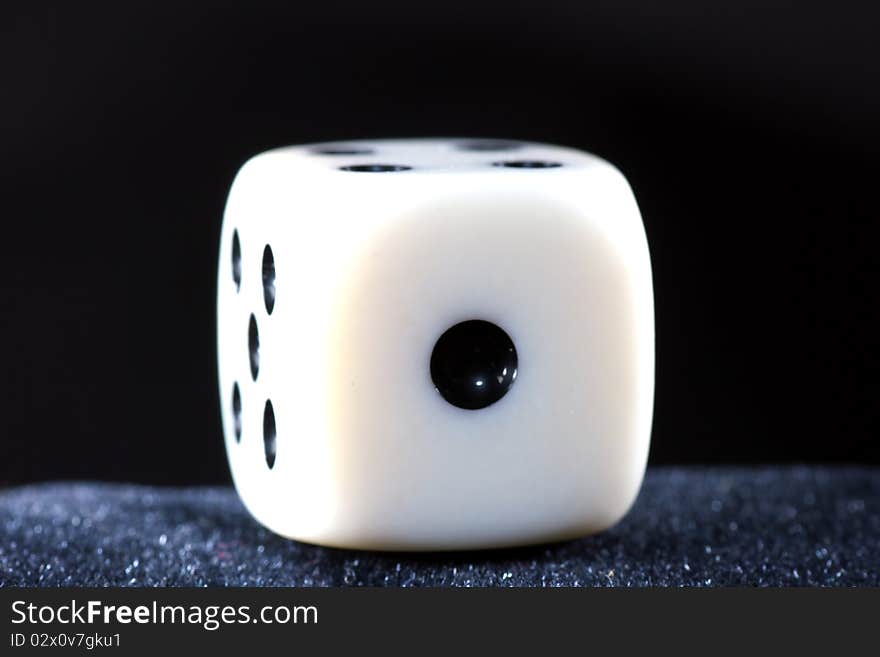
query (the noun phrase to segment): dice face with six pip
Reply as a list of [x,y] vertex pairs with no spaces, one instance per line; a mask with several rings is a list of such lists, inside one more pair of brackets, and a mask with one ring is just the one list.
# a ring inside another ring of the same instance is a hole
[[564,539],[602,530],[620,520],[637,496],[646,464],[652,415],[654,364],[653,292],[648,248],[638,207],[624,175],[603,159],[572,149],[526,142],[461,139],[361,141],[280,148],[252,157],[237,174],[228,198],[221,236],[218,282],[218,342],[219,384],[226,446],[234,482],[247,508],[265,526],[286,537],[331,546],[395,550],[443,550],[499,547]]

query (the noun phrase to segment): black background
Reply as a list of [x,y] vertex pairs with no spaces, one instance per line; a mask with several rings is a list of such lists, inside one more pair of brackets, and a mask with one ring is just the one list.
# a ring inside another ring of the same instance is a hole
[[2,390],[0,483],[70,477],[181,483],[227,481],[215,380],[214,299],[219,226],[226,192],[237,167],[251,154],[286,143],[365,137],[428,135],[498,136],[550,141],[590,150],[616,163],[629,178],[641,206],[652,252],[656,294],[657,385],[652,462],[878,461],[878,293],[875,165],[880,147],[880,62],[876,14],[838,2],[792,10],[773,2],[704,3],[700,2],[333,2],[318,3],[4,3],[0,20],[0,179],[2,183]]

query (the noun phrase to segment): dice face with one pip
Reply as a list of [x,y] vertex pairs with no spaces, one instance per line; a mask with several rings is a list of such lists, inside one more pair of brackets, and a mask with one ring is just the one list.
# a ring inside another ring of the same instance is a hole
[[647,459],[653,402],[654,360],[653,295],[649,254],[640,214],[628,183],[616,168],[595,156],[567,148],[525,142],[461,139],[361,141],[281,148],[255,156],[241,168],[229,193],[221,236],[218,284],[218,340],[219,384],[226,445],[234,482],[247,508],[261,522],[280,535],[324,545],[387,550],[452,550],[520,545],[575,537],[607,528],[624,516],[638,493]]

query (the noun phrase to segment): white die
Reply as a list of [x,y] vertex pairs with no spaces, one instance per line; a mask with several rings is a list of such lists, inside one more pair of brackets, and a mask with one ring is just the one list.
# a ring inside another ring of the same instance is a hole
[[609,163],[581,151],[541,144],[489,140],[421,139],[353,142],[281,148],[255,156],[242,167],[230,190],[222,229],[218,281],[218,355],[221,404],[228,457],[236,487],[249,511],[271,530],[291,538],[333,546],[403,550],[442,550],[497,547],[569,538],[605,529],[623,517],[639,490],[648,454],[654,385],[653,299],[649,253],[638,207],[625,177]]

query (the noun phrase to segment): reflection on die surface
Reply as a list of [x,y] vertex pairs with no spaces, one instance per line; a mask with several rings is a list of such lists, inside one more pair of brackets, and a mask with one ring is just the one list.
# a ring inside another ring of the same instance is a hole
[[639,490],[648,453],[654,383],[653,297],[649,253],[638,208],[627,181],[612,165],[590,154],[557,146],[492,139],[416,139],[344,142],[281,148],[252,157],[239,171],[229,194],[222,228],[218,279],[218,360],[225,438],[233,479],[248,510],[271,530],[295,539],[334,546],[406,550],[472,549],[534,543],[578,536],[608,528],[625,514]]

